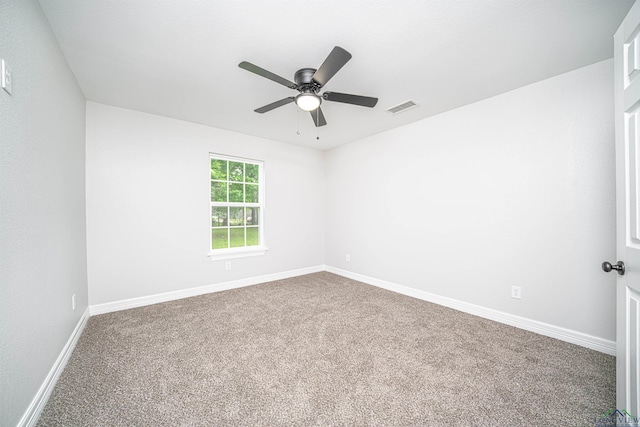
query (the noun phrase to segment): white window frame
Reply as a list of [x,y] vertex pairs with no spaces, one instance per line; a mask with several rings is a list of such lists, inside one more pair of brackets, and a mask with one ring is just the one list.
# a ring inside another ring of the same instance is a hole
[[[264,255],[268,248],[265,241],[265,224],[264,219],[265,205],[265,183],[264,162],[259,160],[249,159],[213,153],[209,153],[209,170],[208,174],[209,178],[209,193],[208,197],[210,202],[208,219],[209,241],[209,251],[208,255],[211,260],[216,260],[256,256]],[[247,246],[234,248],[220,249],[213,250],[211,217],[212,206],[245,207],[259,207],[258,227],[259,231],[259,240],[260,244],[257,246]],[[230,161],[228,162],[240,162],[259,166],[258,203],[232,202],[215,202],[211,201],[211,159]]]

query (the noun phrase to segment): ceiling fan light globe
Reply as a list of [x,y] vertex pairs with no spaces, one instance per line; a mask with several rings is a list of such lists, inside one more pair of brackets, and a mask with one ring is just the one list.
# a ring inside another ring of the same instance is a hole
[[321,102],[321,98],[314,94],[306,93],[302,93],[296,96],[295,101],[299,108],[305,111],[312,111],[316,109],[320,106]]

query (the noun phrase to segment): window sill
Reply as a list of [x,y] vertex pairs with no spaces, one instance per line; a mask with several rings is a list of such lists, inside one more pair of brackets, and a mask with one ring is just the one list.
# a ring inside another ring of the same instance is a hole
[[269,248],[262,246],[257,246],[251,249],[247,248],[230,249],[228,250],[211,251],[207,256],[213,261],[227,259],[240,258],[264,255]]

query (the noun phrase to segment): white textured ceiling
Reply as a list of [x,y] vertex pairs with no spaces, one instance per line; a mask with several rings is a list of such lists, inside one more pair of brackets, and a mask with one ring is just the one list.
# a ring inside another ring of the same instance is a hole
[[[634,0],[312,0],[39,0],[64,53],[87,99],[93,101],[325,150],[612,57],[612,36]],[[335,44],[344,48],[354,56],[323,89],[380,98],[374,109],[324,101],[322,108],[329,125],[315,129],[309,114],[290,104],[261,115],[252,110],[298,92],[239,68],[240,61],[248,61],[288,79],[301,67],[318,68]],[[384,110],[412,98],[420,107],[392,116]]]

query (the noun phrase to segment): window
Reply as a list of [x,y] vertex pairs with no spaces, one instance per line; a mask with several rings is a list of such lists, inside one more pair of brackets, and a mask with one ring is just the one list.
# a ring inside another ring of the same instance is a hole
[[210,154],[211,200],[211,256],[216,257],[259,255],[265,252],[263,223],[264,207],[264,192],[263,163],[258,161],[228,157],[215,154]]

